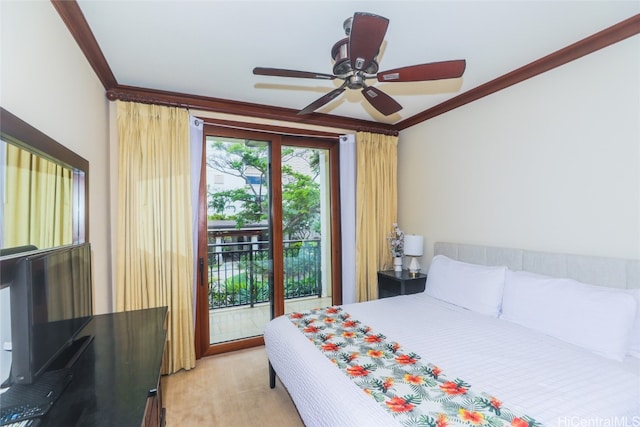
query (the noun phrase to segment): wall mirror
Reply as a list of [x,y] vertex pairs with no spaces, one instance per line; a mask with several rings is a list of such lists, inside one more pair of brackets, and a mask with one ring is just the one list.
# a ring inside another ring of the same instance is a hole
[[64,245],[82,243],[88,240],[88,182],[89,166],[88,161],[33,127],[0,106],[0,197],[3,202],[0,208],[0,254],[6,256],[23,251],[28,247],[32,250],[42,250]]

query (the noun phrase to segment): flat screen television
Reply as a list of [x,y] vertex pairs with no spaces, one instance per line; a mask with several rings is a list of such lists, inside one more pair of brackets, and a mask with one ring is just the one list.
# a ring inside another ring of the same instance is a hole
[[21,257],[15,265],[14,274],[10,286],[11,336],[11,357],[10,384],[30,384],[34,382],[55,363],[60,363],[56,359],[72,346],[93,315],[91,261],[91,251],[88,242],[77,245],[67,246]]

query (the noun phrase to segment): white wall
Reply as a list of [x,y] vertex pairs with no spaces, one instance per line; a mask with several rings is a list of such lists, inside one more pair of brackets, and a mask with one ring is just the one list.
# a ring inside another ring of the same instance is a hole
[[104,89],[50,1],[0,1],[1,37],[0,60],[0,105],[7,110],[80,155],[89,161],[90,219],[90,240],[92,244],[94,263],[93,269],[95,284],[94,306],[97,313],[112,312],[110,223],[109,216],[109,176],[110,166],[108,161],[109,111]]
[[517,85],[403,131],[399,138],[399,222],[404,231],[426,236],[423,270],[428,268],[435,241],[448,241],[582,254],[640,259],[640,37],[636,36]]

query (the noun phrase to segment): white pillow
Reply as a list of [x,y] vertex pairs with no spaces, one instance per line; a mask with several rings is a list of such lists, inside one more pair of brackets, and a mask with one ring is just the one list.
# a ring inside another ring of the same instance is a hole
[[636,301],[636,316],[632,330],[631,337],[628,350],[628,354],[637,358],[640,358],[640,289],[634,289],[629,291],[630,294],[633,295]]
[[525,272],[508,271],[503,296],[501,318],[508,320],[582,347],[608,358],[621,361],[626,355],[631,332],[636,314],[636,301],[632,295],[623,290],[589,285],[570,279],[556,278]]
[[467,263],[454,260],[443,255],[436,255],[432,260],[428,273],[425,293],[431,296],[479,313],[496,317],[499,315],[506,270],[506,266],[486,266]]

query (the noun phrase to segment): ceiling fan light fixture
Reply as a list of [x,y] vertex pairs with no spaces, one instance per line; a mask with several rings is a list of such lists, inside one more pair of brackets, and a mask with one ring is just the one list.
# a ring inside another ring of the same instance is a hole
[[352,71],[348,54],[349,49],[348,46],[349,38],[344,38],[339,41],[333,46],[331,51],[331,55],[334,61],[333,72],[336,75],[345,75],[351,71]]
[[[349,55],[349,38],[343,38],[332,46],[331,53],[332,59],[334,60],[333,73],[339,76],[344,76],[353,71],[354,71],[351,66],[351,61]],[[367,69],[363,70],[365,74],[376,74],[379,69],[379,65],[377,61],[377,56],[372,60]],[[356,70],[360,70],[364,64],[364,58],[356,58]]]

